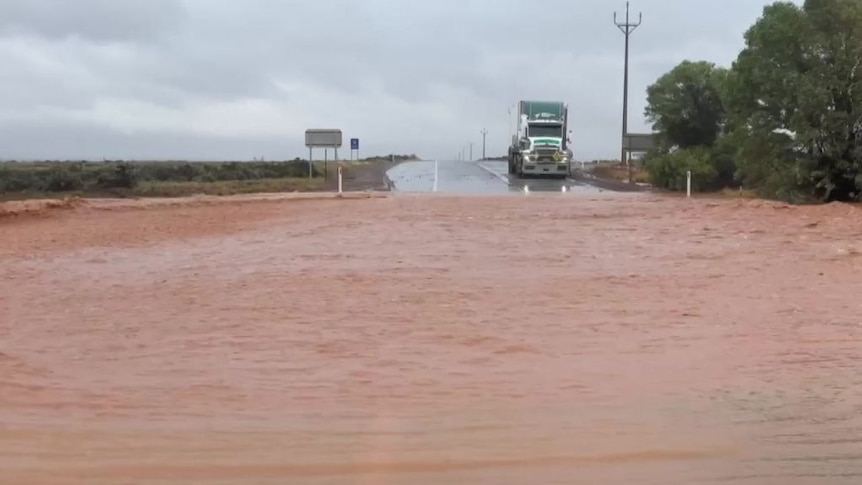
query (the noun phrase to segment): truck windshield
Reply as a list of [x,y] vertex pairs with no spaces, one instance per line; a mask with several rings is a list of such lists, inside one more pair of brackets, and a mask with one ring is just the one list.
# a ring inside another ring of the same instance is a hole
[[528,137],[549,137],[562,138],[562,125],[529,125]]

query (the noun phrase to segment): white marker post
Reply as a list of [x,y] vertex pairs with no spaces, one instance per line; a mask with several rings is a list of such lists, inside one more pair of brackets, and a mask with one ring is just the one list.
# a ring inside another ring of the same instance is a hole
[[690,198],[691,196],[691,171],[687,171],[687,197]]
[[566,186],[562,186],[561,191],[561,192],[565,193],[567,192],[567,188]]
[[526,185],[524,187],[524,192],[525,194],[529,194],[530,190],[529,191],[529,187],[530,186]]
[[340,165],[338,168],[338,192],[340,195],[343,191],[343,187],[342,180],[343,180],[342,173],[342,168]]
[[436,159],[434,162],[434,173],[433,188],[433,192],[437,192],[438,190],[438,162]]

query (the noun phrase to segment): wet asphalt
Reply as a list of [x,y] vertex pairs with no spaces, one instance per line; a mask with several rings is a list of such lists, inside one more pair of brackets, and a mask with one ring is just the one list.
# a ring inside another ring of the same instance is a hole
[[387,175],[394,191],[407,192],[433,192],[458,193],[497,193],[524,192],[527,186],[531,192],[561,192],[564,186],[568,192],[598,193],[600,188],[573,179],[531,178],[524,179],[507,174],[507,163],[503,161],[444,161],[413,161],[400,164],[388,171]]

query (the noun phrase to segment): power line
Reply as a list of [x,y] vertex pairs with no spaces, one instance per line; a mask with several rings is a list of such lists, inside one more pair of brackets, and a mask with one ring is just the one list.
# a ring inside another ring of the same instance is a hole
[[626,155],[625,138],[628,133],[627,126],[628,104],[629,55],[629,36],[642,24],[642,13],[639,14],[637,23],[631,23],[629,16],[629,2],[626,2],[626,19],[624,24],[617,21],[617,13],[614,11],[614,23],[625,36],[625,56],[624,79],[622,135],[621,144],[621,162],[627,163],[629,174],[629,182],[632,183],[632,166]]
[[488,133],[488,129],[484,129],[479,133],[481,133],[483,138],[482,147],[482,160],[486,160],[486,137]]

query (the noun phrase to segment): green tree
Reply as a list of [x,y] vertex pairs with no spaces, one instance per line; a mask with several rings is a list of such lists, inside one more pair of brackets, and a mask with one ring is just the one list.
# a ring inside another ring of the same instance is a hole
[[685,190],[687,171],[692,173],[692,189],[697,190],[710,190],[733,184],[736,167],[733,162],[734,148],[721,141],[727,123],[722,97],[728,70],[705,61],[683,61],[648,87],[645,114],[658,136],[658,148],[644,159],[652,182],[659,187],[671,190]]
[[737,159],[740,178],[760,187],[769,194],[786,199],[859,200],[862,193],[862,154],[859,147],[862,127],[862,3],[858,0],[806,0],[801,7],[789,2],[777,2],[764,8],[762,17],[745,33],[745,47],[732,67],[724,95],[725,104],[740,143]]
[[647,120],[653,124],[653,130],[659,134],[660,142],[665,149],[675,148],[712,147],[721,133],[725,118],[725,111],[721,97],[721,91],[727,74],[727,70],[705,61],[694,62],[685,60],[661,77],[647,89],[647,103],[645,114]]

